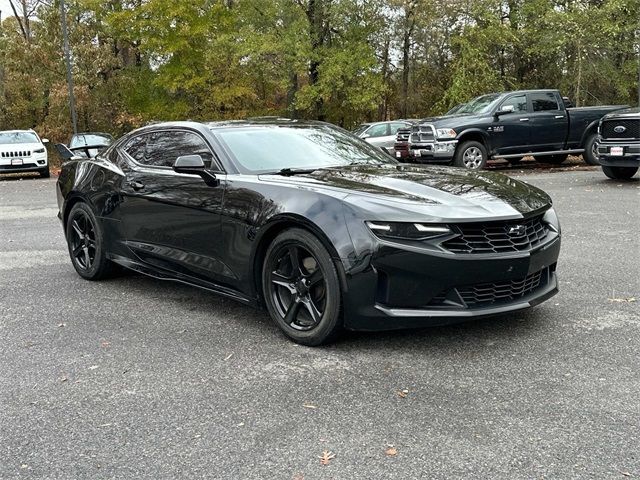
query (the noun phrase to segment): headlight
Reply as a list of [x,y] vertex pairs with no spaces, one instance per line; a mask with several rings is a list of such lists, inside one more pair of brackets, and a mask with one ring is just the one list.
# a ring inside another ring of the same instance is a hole
[[456,131],[452,129],[436,129],[436,134],[439,139],[448,139],[455,138],[457,135]]
[[550,209],[546,211],[543,217],[543,222],[549,225],[550,228],[557,233],[560,233],[561,231],[559,220],[555,211],[554,208],[550,208]]
[[369,221],[365,223],[371,231],[379,238],[388,239],[417,240],[423,240],[453,233],[446,225],[437,224],[417,223],[383,222],[371,222]]
[[42,148],[34,150],[34,153],[43,153],[45,152],[45,148]]

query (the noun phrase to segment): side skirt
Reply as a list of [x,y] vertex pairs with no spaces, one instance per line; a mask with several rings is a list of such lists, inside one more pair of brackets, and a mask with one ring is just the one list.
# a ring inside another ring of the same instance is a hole
[[168,271],[164,271],[157,269],[123,256],[114,254],[108,254],[108,259],[125,268],[159,280],[170,281],[183,284],[209,291],[222,296],[233,299],[247,305],[258,307],[259,305],[258,301],[235,290],[222,286],[211,283],[207,283],[191,278],[187,276]]

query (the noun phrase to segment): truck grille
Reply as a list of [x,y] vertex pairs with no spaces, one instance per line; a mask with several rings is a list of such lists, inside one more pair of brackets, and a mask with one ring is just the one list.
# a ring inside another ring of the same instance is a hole
[[3,152],[0,154],[0,158],[19,158],[30,157],[32,152],[29,150],[23,150],[19,151]]
[[443,247],[454,253],[479,254],[504,253],[526,251],[531,249],[542,243],[548,234],[549,228],[542,220],[542,215],[527,220],[502,222],[491,222],[460,224],[451,226],[458,236],[442,243]]
[[[601,135],[603,139],[613,138],[618,139],[640,139],[640,120],[636,119],[612,119],[603,121],[601,127]],[[626,130],[622,132],[616,132],[615,127],[622,127]]]
[[411,132],[411,143],[416,144],[416,143],[433,142],[435,137],[434,136],[434,131],[432,125],[420,125],[412,127]]
[[409,128],[402,128],[397,131],[396,138],[396,142],[400,143],[404,143],[409,141],[409,138],[411,133],[411,129]]
[[508,303],[518,300],[532,293],[548,284],[550,272],[556,267],[552,266],[530,274],[523,278],[498,282],[486,283],[456,287],[443,292],[432,298],[428,306],[446,308],[476,308]]

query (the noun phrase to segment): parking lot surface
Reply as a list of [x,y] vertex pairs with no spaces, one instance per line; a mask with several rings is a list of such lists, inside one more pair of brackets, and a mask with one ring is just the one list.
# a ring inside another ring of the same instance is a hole
[[[347,333],[336,344],[322,348],[300,347],[283,338],[266,314],[200,290],[131,274],[102,282],[81,281],[70,264],[55,202],[55,179],[0,179],[0,478],[223,478],[228,479],[537,478],[640,478],[640,181],[611,182],[597,169],[582,171],[520,173],[519,178],[546,190],[553,197],[563,228],[563,247],[559,264],[560,295],[527,312],[450,327],[388,333]],[[322,452],[332,452],[336,457],[321,465]]]

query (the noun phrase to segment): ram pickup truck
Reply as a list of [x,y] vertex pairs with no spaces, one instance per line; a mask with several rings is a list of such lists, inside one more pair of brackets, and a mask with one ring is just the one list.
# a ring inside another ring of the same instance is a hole
[[445,163],[469,169],[482,169],[489,159],[502,158],[516,164],[524,155],[533,155],[537,160],[555,164],[563,163],[569,154],[582,154],[587,163],[597,165],[598,161],[596,149],[597,127],[601,117],[610,112],[621,109],[626,106],[609,106],[566,108],[564,99],[557,90],[523,90],[508,92],[487,94],[471,100],[453,115],[433,118],[412,127],[408,148],[408,158],[425,163]]
[[597,151],[604,174],[608,177],[616,180],[629,179],[634,176],[640,167],[640,108],[630,108],[606,115],[601,120],[598,128]]

